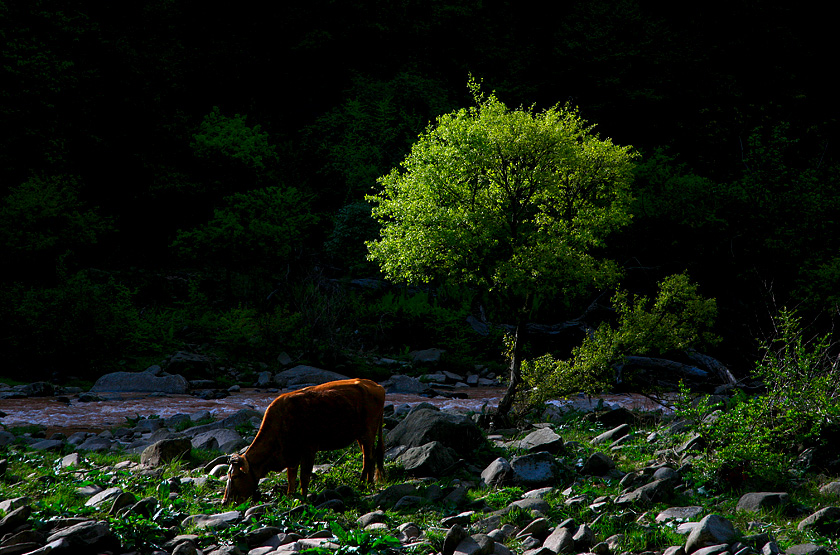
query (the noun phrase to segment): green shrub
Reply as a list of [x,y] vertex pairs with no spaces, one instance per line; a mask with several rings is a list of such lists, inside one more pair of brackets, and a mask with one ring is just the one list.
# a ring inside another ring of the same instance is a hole
[[[780,486],[789,476],[799,451],[807,447],[835,449],[825,431],[840,422],[840,407],[837,402],[839,388],[836,359],[832,354],[829,334],[806,341],[800,319],[791,311],[782,309],[774,320],[775,328],[774,336],[762,344],[763,354],[754,373],[765,384],[766,392],[757,396],[735,395],[733,407],[713,419],[698,423],[698,429],[707,441],[709,454],[697,461],[698,468],[719,487]],[[697,422],[701,416],[695,412],[694,418]],[[689,415],[683,410],[681,416]]]

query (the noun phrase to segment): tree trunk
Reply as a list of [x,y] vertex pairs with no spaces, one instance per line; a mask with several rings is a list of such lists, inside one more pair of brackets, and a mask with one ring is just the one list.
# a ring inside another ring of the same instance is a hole
[[514,335],[514,343],[513,352],[511,357],[509,385],[504,395],[499,404],[497,414],[502,418],[506,418],[512,407],[517,388],[522,380],[521,375],[521,352],[527,325],[527,307],[522,310],[518,319],[516,329]]

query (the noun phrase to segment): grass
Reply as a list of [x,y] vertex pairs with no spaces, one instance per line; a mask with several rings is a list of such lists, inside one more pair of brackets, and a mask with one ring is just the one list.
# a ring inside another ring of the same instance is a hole
[[[223,542],[244,545],[246,534],[256,526],[273,525],[305,532],[330,529],[330,523],[342,527],[333,531],[342,541],[342,553],[387,553],[394,543],[388,534],[356,530],[355,518],[373,509],[371,497],[388,486],[409,481],[397,463],[387,463],[386,480],[373,486],[359,481],[363,457],[356,446],[319,454],[315,463],[332,465],[325,473],[314,476],[309,491],[315,494],[348,485],[355,493],[346,512],[339,514],[315,510],[297,495],[287,498],[285,473],[271,473],[261,489],[268,504],[267,513],[256,522],[241,523],[223,530],[209,531],[181,528],[181,520],[188,514],[212,514],[232,509],[220,504],[224,481],[205,475],[201,467],[220,453],[194,450],[187,459],[172,463],[149,474],[114,468],[120,461],[137,461],[139,456],[120,453],[86,453],[79,467],[60,468],[58,462],[63,454],[30,451],[18,443],[0,450],[0,458],[7,458],[10,465],[0,481],[0,500],[25,496],[33,499],[33,518],[39,523],[58,517],[80,516],[108,520],[126,549],[149,550],[171,538],[173,531],[198,533],[201,545]],[[566,505],[565,485],[546,495],[549,520],[556,524],[570,517],[578,524],[589,524],[600,541],[620,533],[619,550],[631,552],[659,550],[686,542],[675,530],[675,523],[655,523],[654,516],[668,506],[701,505],[704,514],[717,513],[729,519],[743,533],[753,533],[750,523],[758,521],[778,540],[782,548],[810,541],[836,550],[837,540],[797,530],[796,525],[806,514],[794,518],[786,511],[778,510],[760,514],[739,512],[734,508],[742,492],[710,488],[709,478],[687,468],[682,485],[674,489],[666,503],[661,502],[649,508],[608,506],[599,511],[589,507],[594,499],[605,496],[613,498],[622,492],[617,479],[586,477],[576,473],[568,494],[586,498],[582,504]],[[611,451],[608,445],[590,446],[589,441],[606,428],[577,415],[571,415],[553,428],[570,443],[564,458],[573,467],[595,449],[608,454],[624,472],[645,468],[654,458],[654,449],[665,451],[684,438],[664,439],[653,447],[644,440],[652,425],[619,451]],[[445,533],[440,527],[440,519],[484,502],[490,511],[503,509],[524,495],[524,488],[510,486],[487,490],[471,489],[465,507],[456,508],[437,501],[407,512],[385,511],[391,530],[403,522],[415,522],[426,534],[426,546],[414,550],[420,554],[440,551]],[[87,499],[76,490],[89,484],[104,488],[116,486],[134,494],[137,499],[154,498],[156,506],[151,515],[108,515],[108,506],[97,508],[84,506]],[[793,508],[807,508],[811,511],[837,502],[817,491],[828,478],[811,476],[799,480],[789,491]],[[462,469],[459,475],[417,482],[420,495],[434,487],[448,488],[454,478],[475,480]],[[502,522],[522,526],[533,517],[517,507],[504,514]],[[515,453],[501,449],[483,449],[474,463],[481,465],[500,455],[510,459]],[[186,482],[186,478],[207,477],[204,486]],[[487,514],[475,514],[472,522],[485,518]],[[508,546],[518,550],[519,542],[509,541]]]

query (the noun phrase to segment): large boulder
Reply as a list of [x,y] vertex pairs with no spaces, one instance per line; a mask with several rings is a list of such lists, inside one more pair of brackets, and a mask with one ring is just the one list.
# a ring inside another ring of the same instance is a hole
[[452,449],[443,445],[440,442],[434,441],[418,447],[413,447],[409,448],[398,457],[398,461],[402,463],[408,474],[418,477],[434,477],[442,475],[445,470],[453,466],[458,460],[458,454]]
[[529,434],[518,443],[519,448],[525,451],[532,452],[547,451],[551,453],[559,453],[563,451],[564,447],[564,443],[563,438],[551,429],[547,427],[533,431]]
[[466,416],[448,413],[426,408],[422,408],[413,411],[392,430],[388,432],[385,445],[389,448],[399,445],[404,445],[408,447],[419,447],[431,442],[436,441],[455,450],[462,456],[467,455],[485,442],[484,436],[479,428]]
[[158,376],[153,372],[146,371],[142,372],[117,372],[106,374],[99,378],[91,389],[91,392],[155,392],[175,394],[185,394],[189,389],[189,385],[186,379],[181,375],[165,374]]
[[802,520],[798,525],[799,531],[813,530],[823,535],[830,536],[834,536],[840,533],[840,507],[830,506],[819,510]]
[[737,533],[734,527],[730,521],[718,515],[712,514],[705,517],[693,528],[688,537],[686,542],[685,549],[686,553],[690,554],[702,548],[717,545],[730,543],[735,538]]
[[190,439],[186,438],[177,438],[158,441],[154,444],[147,447],[141,454],[141,463],[150,466],[159,466],[167,464],[171,461],[185,457],[190,453],[192,446]]
[[752,492],[743,495],[739,500],[735,509],[742,511],[756,512],[766,510],[772,510],[778,507],[783,507],[789,504],[789,495],[784,492]]
[[510,462],[510,464],[513,474],[513,481],[520,486],[534,487],[546,485],[554,485],[561,476],[562,470],[555,459],[550,453],[543,452],[514,457]]
[[299,365],[281,372],[274,377],[274,381],[277,386],[281,388],[297,389],[312,385],[318,385],[332,381],[349,379],[347,376],[334,372],[306,365]]

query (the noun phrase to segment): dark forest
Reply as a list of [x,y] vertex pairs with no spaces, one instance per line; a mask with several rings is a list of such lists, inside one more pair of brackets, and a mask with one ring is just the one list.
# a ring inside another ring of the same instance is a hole
[[[398,356],[412,349],[445,348],[451,365],[503,360],[499,338],[479,336],[463,321],[469,315],[508,325],[514,318],[481,292],[442,281],[416,288],[386,283],[364,248],[379,232],[364,196],[376,193],[379,178],[400,164],[423,131],[439,116],[471,105],[470,78],[510,107],[574,106],[599,134],[636,151],[631,224],[609,238],[599,254],[622,267],[621,287],[633,294],[652,295],[659,280],[685,271],[703,296],[717,300],[716,341],[697,346],[745,377],[780,308],[797,311],[811,336],[829,332],[840,296],[840,194],[836,101],[832,85],[837,47],[826,15],[790,2],[671,3],[591,0],[543,4],[497,0],[330,1],[218,8],[192,1],[102,2],[32,0],[0,3],[0,260],[0,350],[5,355],[1,376],[15,380],[93,378],[116,369],[139,370],[178,350],[217,356],[221,366],[256,360],[274,366],[280,353],[314,364],[370,375],[369,354]],[[532,307],[532,322],[557,325],[586,313],[592,326],[615,317],[608,304],[612,292],[594,289],[574,298],[544,298]],[[580,335],[533,336],[525,356],[568,355]]]

